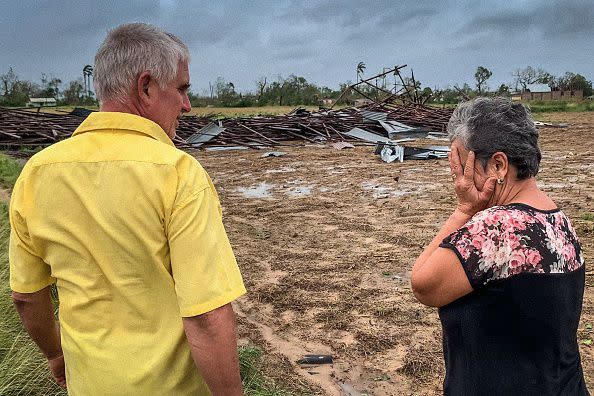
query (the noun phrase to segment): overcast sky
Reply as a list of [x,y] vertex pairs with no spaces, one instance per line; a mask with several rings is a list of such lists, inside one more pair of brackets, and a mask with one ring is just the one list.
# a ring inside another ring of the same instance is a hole
[[12,67],[21,78],[39,82],[41,72],[60,78],[65,82],[81,77],[83,65],[93,63],[95,51],[109,29],[126,22],[141,21],[155,24],[177,35],[188,44],[192,58],[190,69],[194,92],[201,92],[220,75],[233,83],[239,91],[255,90],[255,80],[265,75],[270,80],[293,73],[315,83],[337,89],[339,83],[356,79],[356,64],[361,61],[368,65],[364,75],[370,76],[394,65],[407,64],[424,86],[439,87],[472,82],[477,66],[482,65],[494,72],[488,86],[492,88],[512,81],[512,70],[530,65],[543,68],[556,76],[570,70],[584,75],[590,80],[594,78],[594,0],[545,0],[433,1],[413,0],[275,1],[221,0],[217,1],[171,0],[94,1],[64,0],[60,1],[2,0],[0,4],[0,75]]

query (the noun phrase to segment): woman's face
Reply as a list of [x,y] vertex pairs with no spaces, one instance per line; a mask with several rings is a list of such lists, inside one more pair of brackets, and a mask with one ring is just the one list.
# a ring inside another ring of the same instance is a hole
[[[489,176],[494,176],[487,173],[480,160],[475,159],[474,168],[474,174],[473,176],[476,188],[481,191],[483,187]],[[451,148],[456,148],[458,154],[460,158],[460,163],[463,168],[465,167],[468,156],[469,151],[465,148],[460,139],[456,139],[451,143]],[[452,155],[455,155],[456,150],[452,150]]]

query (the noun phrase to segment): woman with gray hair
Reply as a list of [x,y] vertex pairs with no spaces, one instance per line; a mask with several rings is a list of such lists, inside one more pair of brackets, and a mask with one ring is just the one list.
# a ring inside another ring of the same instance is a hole
[[443,343],[446,371],[444,394],[452,395],[588,395],[583,376],[577,340],[577,329],[582,307],[585,277],[584,259],[578,238],[568,218],[545,193],[538,188],[535,178],[538,171],[541,154],[537,143],[538,133],[528,110],[521,104],[515,104],[505,98],[478,98],[458,106],[447,125],[451,142],[450,167],[458,202],[456,209],[416,261],[412,270],[411,283],[416,298],[425,305],[438,307],[443,330]]

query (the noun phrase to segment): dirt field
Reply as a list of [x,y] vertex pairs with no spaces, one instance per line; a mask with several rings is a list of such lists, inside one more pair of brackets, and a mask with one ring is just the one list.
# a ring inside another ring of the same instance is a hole
[[[338,151],[326,146],[281,148],[288,155],[261,159],[262,151],[198,152],[196,156],[211,175],[218,189],[224,209],[225,223],[249,292],[237,305],[242,342],[258,345],[265,351],[263,371],[296,394],[440,395],[444,371],[441,353],[441,331],[436,310],[422,306],[412,296],[409,280],[412,263],[454,208],[455,201],[446,160],[433,160],[385,164],[367,147]],[[594,274],[591,270],[594,254],[594,113],[538,114],[536,119],[570,123],[567,129],[541,128],[541,145],[544,156],[539,177],[540,186],[568,213],[580,235],[588,266],[587,285],[579,334],[583,365],[589,390],[594,392],[594,345],[584,345],[583,341],[594,338]],[[305,354],[332,354],[335,364],[303,368],[294,363]]]

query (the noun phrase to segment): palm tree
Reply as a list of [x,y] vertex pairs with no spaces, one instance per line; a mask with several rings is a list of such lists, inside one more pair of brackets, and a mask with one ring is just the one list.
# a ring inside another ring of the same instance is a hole
[[357,75],[357,79],[358,81],[362,80],[360,76],[364,73],[364,71],[366,68],[366,66],[364,62],[359,62],[356,69]]
[[90,97],[91,83],[91,77],[93,74],[93,67],[90,65],[85,65],[83,69],[83,74],[85,89],[85,93],[88,99],[89,95]]

